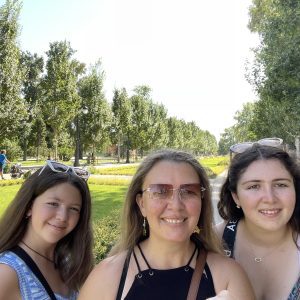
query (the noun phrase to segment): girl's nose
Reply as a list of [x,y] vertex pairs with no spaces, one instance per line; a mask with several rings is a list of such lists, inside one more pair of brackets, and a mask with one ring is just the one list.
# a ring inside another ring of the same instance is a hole
[[273,186],[270,186],[266,187],[263,191],[263,199],[265,202],[269,202],[271,203],[276,201],[276,196],[274,191],[272,187]]
[[61,221],[66,221],[68,217],[68,213],[67,209],[63,207],[59,207],[59,209],[58,209],[56,214],[56,218]]

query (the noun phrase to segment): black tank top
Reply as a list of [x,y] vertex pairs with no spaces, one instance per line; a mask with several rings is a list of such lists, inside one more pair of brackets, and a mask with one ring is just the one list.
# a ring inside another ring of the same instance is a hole
[[[189,266],[196,252],[197,248],[196,248],[186,266],[173,269],[163,270],[152,269],[146,259],[139,245],[138,246],[139,250],[148,268],[147,270],[141,271],[135,252],[132,252],[139,271],[136,275],[134,281],[124,300],[185,300],[188,292],[192,276],[194,270]],[[203,300],[216,295],[211,273],[207,264],[205,264],[204,272],[203,272],[197,297],[197,300]],[[131,252],[129,252],[125,261],[120,282],[116,300],[121,300],[131,255]]]

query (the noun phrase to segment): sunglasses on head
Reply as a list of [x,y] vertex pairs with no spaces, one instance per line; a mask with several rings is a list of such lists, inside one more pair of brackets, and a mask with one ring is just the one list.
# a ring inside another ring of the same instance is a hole
[[143,190],[142,189],[142,193],[148,192],[149,194],[149,198],[155,200],[166,200],[170,199],[174,197],[174,191],[178,191],[178,193],[180,200],[197,199],[201,199],[202,193],[205,189],[206,188],[202,187],[200,183],[192,183],[190,184],[183,184],[178,188],[174,189],[172,184],[153,184],[149,185],[149,187]]
[[282,144],[283,140],[281,138],[277,138],[275,137],[273,138],[265,138],[255,142],[246,142],[240,143],[233,145],[230,147],[230,151],[234,153],[242,153],[246,151],[246,150],[250,148],[255,144],[264,145],[262,146],[280,147]]
[[87,181],[90,175],[90,173],[86,170],[82,168],[78,167],[67,166],[67,165],[51,160],[47,160],[46,163],[39,173],[38,176],[43,172],[46,167],[49,167],[53,172],[62,173],[68,173],[70,172],[83,179]]

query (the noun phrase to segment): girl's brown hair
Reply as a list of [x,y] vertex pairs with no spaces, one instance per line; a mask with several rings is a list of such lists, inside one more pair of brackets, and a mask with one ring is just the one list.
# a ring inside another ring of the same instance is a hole
[[70,233],[59,241],[56,246],[54,259],[64,281],[69,288],[73,290],[78,290],[85,280],[90,272],[94,264],[92,250],[93,241],[91,223],[91,197],[87,183],[82,179],[71,172],[65,173],[60,173],[54,172],[47,166],[40,175],[40,168],[23,183],[17,194],[0,219],[0,252],[8,250],[16,246],[22,239],[27,229],[28,220],[27,213],[32,206],[36,198],[50,188],[63,183],[69,183],[78,189],[82,198],[82,205],[80,213],[80,217],[76,226]]

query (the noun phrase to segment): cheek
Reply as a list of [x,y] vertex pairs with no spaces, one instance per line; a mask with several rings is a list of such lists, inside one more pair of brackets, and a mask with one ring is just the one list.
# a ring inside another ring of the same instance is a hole
[[200,217],[201,209],[202,207],[202,203],[199,201],[192,201],[194,202],[190,202],[186,203],[186,210],[190,213],[188,214],[193,215],[199,217]]
[[73,228],[76,227],[77,223],[78,223],[80,218],[80,214],[70,214],[69,221],[69,222]]

